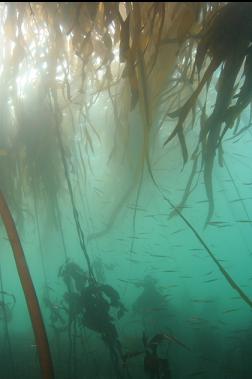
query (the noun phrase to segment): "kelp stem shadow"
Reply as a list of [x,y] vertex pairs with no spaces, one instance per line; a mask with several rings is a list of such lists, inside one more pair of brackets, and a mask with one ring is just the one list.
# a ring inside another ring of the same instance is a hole
[[24,253],[16,228],[15,224],[10,211],[3,194],[0,189],[0,213],[11,245],[17,269],[20,280],[24,293],[33,329],[38,352],[39,359],[42,372],[42,379],[54,379],[54,371],[45,328],[40,308],[35,290],[27,264]]

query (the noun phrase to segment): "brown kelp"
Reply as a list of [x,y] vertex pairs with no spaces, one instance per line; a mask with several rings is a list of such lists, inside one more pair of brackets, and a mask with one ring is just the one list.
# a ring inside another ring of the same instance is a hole
[[[38,3],[2,4],[0,8],[0,16],[2,20],[1,34],[5,51],[2,55],[2,72],[0,72],[0,81],[3,87],[1,107],[5,118],[0,131],[1,135],[0,174],[3,179],[2,188],[15,212],[22,213],[22,204],[25,197],[34,194],[30,187],[31,181],[39,199],[47,204],[47,212],[55,222],[56,218],[55,200],[62,185],[62,172],[51,114],[48,110],[47,101],[49,93],[53,89],[57,94],[63,118],[63,136],[68,159],[72,159],[72,147],[75,133],[80,134],[81,156],[83,167],[90,163],[88,157],[90,152],[95,153],[93,137],[107,142],[103,130],[98,133],[90,118],[90,110],[101,93],[107,90],[113,100],[113,109],[117,112],[115,133],[123,145],[128,133],[128,115],[143,97],[141,73],[144,67],[150,106],[153,112],[158,104],[159,94],[165,85],[164,79],[171,73],[181,44],[197,18],[201,6],[173,3],[147,3],[134,6],[130,3],[69,3]],[[134,184],[129,186],[129,195],[136,186],[143,166],[140,163],[133,178]],[[144,140],[150,132],[152,123],[144,128]],[[148,144],[144,143],[144,156],[147,156]],[[69,119],[73,127],[69,128]],[[142,149],[141,140],[138,147]],[[35,159],[30,158],[35,153]],[[117,208],[118,212],[122,199]],[[113,152],[118,148],[116,144]],[[162,58],[167,55],[166,60]]]
[[53,379],[54,375],[53,366],[48,342],[39,304],[33,284],[26,261],[19,237],[16,229],[15,224],[4,197],[0,190],[0,212],[12,249],[21,284],[23,288],[24,294],[27,304],[31,320],[35,337],[43,378],[48,379]]
[[[201,124],[199,140],[204,168],[204,178],[207,195],[209,202],[209,209],[206,223],[210,220],[213,214],[214,206],[212,175],[215,155],[218,153],[220,163],[222,160],[222,141],[225,134],[228,130],[234,126],[236,120],[238,120],[243,109],[251,102],[252,94],[250,83],[252,70],[251,49],[250,44],[252,40],[251,19],[251,3],[230,3],[217,10],[204,27],[200,36],[192,72],[192,77],[196,70],[199,76],[203,72],[205,72],[196,89],[182,107],[168,115],[173,118],[178,117],[178,121],[173,131],[166,141],[165,145],[177,135],[181,146],[184,162],[188,161],[188,152],[184,132],[185,121],[189,113],[193,111],[197,100],[205,85],[213,80],[214,74],[219,67],[220,73],[218,81],[218,86],[215,103],[213,109]],[[189,188],[187,188],[185,195],[189,196]],[[243,83],[240,79],[244,77]],[[234,98],[236,101],[234,105]]]
[[[251,51],[250,3],[103,3],[27,3],[1,3],[0,14],[2,24],[0,31],[4,49],[0,52],[1,58],[0,80],[1,86],[0,96],[3,119],[1,127],[0,174],[3,179],[2,188],[11,206],[21,217],[23,200],[29,195],[34,195],[30,185],[32,181],[38,198],[47,204],[47,213],[56,221],[55,200],[62,187],[62,172],[52,115],[48,110],[47,101],[51,90],[56,91],[62,116],[63,137],[68,160],[81,159],[84,170],[91,169],[90,154],[96,154],[95,140],[106,146],[108,139],[108,131],[105,127],[98,130],[92,119],[92,109],[101,94],[107,93],[114,113],[114,143],[108,158],[108,165],[123,145],[126,157],[131,154],[129,117],[131,113],[142,114],[142,120],[136,127],[140,132],[138,146],[140,153],[134,168],[136,173],[113,211],[108,225],[113,225],[122,205],[137,187],[144,167],[141,161],[147,162],[153,145],[156,125],[160,123],[160,106],[164,109],[163,122],[169,118],[177,119],[176,126],[165,143],[178,136],[184,163],[188,160],[187,121],[192,114],[190,124],[195,124],[198,112],[202,113],[199,138],[195,152],[202,161],[206,191],[209,201],[209,221],[213,212],[213,195],[212,174],[216,152],[221,163],[223,152],[222,145],[224,136],[232,126],[239,127],[238,120],[243,109],[250,103]],[[209,90],[219,74],[214,106],[211,110]],[[193,180],[192,172],[181,206],[192,191]],[[72,152],[78,134],[79,158]],[[205,90],[205,100],[202,105],[199,97]],[[173,109],[179,102],[183,105],[177,109]],[[98,231],[95,236],[104,235]],[[110,228],[106,226],[104,233]]]

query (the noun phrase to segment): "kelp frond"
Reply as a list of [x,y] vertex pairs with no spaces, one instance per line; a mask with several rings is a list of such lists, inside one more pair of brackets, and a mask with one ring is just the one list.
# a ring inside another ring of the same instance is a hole
[[[242,111],[252,101],[252,95],[250,83],[252,70],[251,59],[251,50],[250,43],[252,42],[251,23],[251,4],[247,3],[231,3],[219,8],[210,19],[203,30],[197,48],[192,75],[196,71],[199,77],[203,71],[204,74],[197,87],[193,93],[181,108],[169,114],[170,117],[178,117],[178,121],[174,130],[165,143],[166,144],[177,135],[180,143],[185,164],[188,158],[188,152],[185,140],[184,132],[185,122],[189,113],[193,111],[196,102],[203,89],[206,84],[211,85],[211,81],[213,81],[216,70],[221,67],[215,103],[212,110],[201,124],[201,128],[199,142],[202,147],[201,151],[204,168],[204,178],[207,195],[209,202],[209,209],[206,224],[211,219],[214,209],[214,202],[212,176],[215,156],[218,149],[221,153],[221,142],[228,129],[232,128],[236,120],[238,120]],[[244,80],[243,85],[240,84],[239,75],[243,72]],[[190,184],[186,191],[184,198],[189,196]],[[237,102],[233,105],[234,98]]]
[[[107,93],[114,116],[114,146],[108,159],[109,164],[119,146],[125,146],[125,157],[130,150],[128,132],[130,112],[142,113],[142,121],[137,127],[143,131],[143,140],[138,143],[147,166],[151,167],[150,151],[152,146],[155,126],[170,118],[177,119],[176,126],[165,142],[167,144],[177,135],[185,165],[190,157],[186,132],[188,117],[192,115],[191,123],[196,125],[197,113],[202,111],[199,97],[205,92],[205,120],[200,124],[199,151],[203,164],[205,185],[209,203],[208,221],[211,217],[214,209],[212,175],[217,149],[221,159],[223,138],[236,122],[244,108],[251,102],[252,51],[251,46],[251,3],[115,3],[107,2],[81,3],[58,2],[30,3],[0,3],[0,37],[2,41],[0,51],[0,92],[2,121],[0,128],[0,166],[1,188],[16,213],[22,213],[24,200],[27,196],[36,194],[41,201],[45,201],[53,219],[56,219],[55,200],[63,186],[63,172],[49,102],[51,90],[56,91],[62,118],[62,137],[67,159],[71,162],[77,135],[80,155],[75,154],[73,159],[80,159],[84,171],[93,170],[90,156],[96,153],[96,142],[107,144],[105,126],[99,132],[90,115],[93,107],[102,94]],[[220,76],[213,110],[209,105],[208,89],[213,87],[216,75]],[[137,163],[138,173],[134,179],[137,183],[143,172],[143,165]],[[184,199],[189,195],[193,181],[190,177]],[[161,104],[165,111],[161,121],[159,116]]]

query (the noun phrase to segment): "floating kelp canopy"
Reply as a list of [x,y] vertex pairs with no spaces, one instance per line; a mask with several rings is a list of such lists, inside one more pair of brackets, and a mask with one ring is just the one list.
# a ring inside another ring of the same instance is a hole
[[[69,165],[74,165],[77,149],[81,146],[78,155],[82,162],[84,171],[90,163],[89,156],[95,153],[95,143],[106,144],[109,139],[115,141],[108,160],[116,159],[116,150],[123,145],[130,155],[129,117],[132,112],[138,112],[142,119],[133,126],[140,129],[139,158],[135,163],[133,184],[124,193],[120,203],[124,202],[128,195],[139,183],[145,164],[151,176],[151,151],[157,134],[166,122],[170,121],[164,145],[169,149],[169,142],[176,137],[180,144],[184,165],[190,157],[193,161],[192,172],[179,208],[182,209],[191,191],[200,158],[209,205],[208,222],[213,214],[214,204],[212,172],[217,152],[219,164],[223,165],[222,137],[233,128],[235,136],[243,131],[238,129],[241,111],[250,104],[252,94],[250,85],[251,67],[251,5],[247,3],[117,3],[110,2],[80,3],[24,3],[2,3],[0,7],[1,26],[0,73],[1,108],[2,119],[0,129],[1,137],[0,164],[1,188],[13,209],[21,216],[24,208],[24,198],[29,196],[46,204],[50,216],[57,220],[57,197],[64,184],[63,168],[56,128],[60,130],[64,147],[64,154]],[[98,132],[90,117],[91,108],[106,92],[114,118],[113,135],[106,136],[102,130]],[[192,151],[188,151],[187,130],[192,127],[198,128],[198,140],[189,142],[195,146]],[[83,148],[86,153],[83,158]]]

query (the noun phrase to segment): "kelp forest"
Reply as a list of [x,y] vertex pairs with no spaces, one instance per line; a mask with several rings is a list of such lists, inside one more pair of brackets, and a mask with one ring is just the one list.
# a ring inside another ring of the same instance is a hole
[[247,2],[0,2],[0,292],[0,378],[7,379],[244,379],[252,378],[251,350],[252,346],[252,148],[252,4]]

